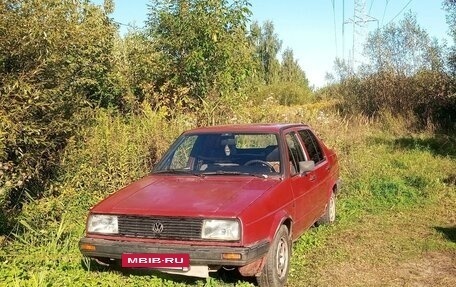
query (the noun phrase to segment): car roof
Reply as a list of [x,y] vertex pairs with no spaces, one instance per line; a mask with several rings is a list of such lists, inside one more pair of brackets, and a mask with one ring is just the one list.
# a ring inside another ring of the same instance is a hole
[[284,129],[295,127],[308,127],[308,125],[299,123],[261,123],[259,124],[244,124],[222,125],[196,128],[189,130],[184,133],[203,133],[236,132],[252,132],[277,133]]

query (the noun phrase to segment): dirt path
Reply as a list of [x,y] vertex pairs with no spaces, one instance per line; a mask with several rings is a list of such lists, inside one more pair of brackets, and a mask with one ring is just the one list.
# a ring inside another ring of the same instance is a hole
[[448,197],[433,205],[421,206],[400,213],[389,212],[379,215],[369,215],[350,225],[344,226],[335,226],[335,232],[331,232],[330,238],[325,245],[303,255],[303,265],[295,264],[295,268],[290,275],[289,286],[446,286],[456,286],[456,204],[453,199]]
[[424,254],[420,257],[399,262],[384,263],[376,264],[372,262],[363,263],[357,262],[347,262],[336,264],[325,270],[320,270],[328,274],[315,282],[319,286],[456,286],[456,262],[454,253],[436,252],[430,252]]

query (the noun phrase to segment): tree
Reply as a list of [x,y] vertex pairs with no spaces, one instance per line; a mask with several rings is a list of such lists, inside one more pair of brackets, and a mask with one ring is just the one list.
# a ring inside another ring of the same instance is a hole
[[392,23],[383,28],[377,30],[369,35],[365,47],[364,52],[368,59],[369,64],[364,67],[371,72],[383,72],[391,70],[396,74],[411,76],[423,69],[438,69],[436,58],[435,52],[438,51],[426,31],[417,24],[416,17],[412,14],[408,12],[398,25]]
[[309,101],[312,94],[308,81],[305,74],[294,57],[292,49],[288,48],[282,53],[282,62],[279,61],[278,56],[282,45],[282,41],[278,37],[274,30],[274,25],[272,21],[266,21],[260,26],[257,22],[253,22],[250,27],[249,40],[255,51],[254,59],[256,63],[255,83],[257,83],[253,92],[251,98],[260,103],[269,98],[273,98],[283,105],[288,105],[301,104]]
[[265,84],[271,84],[277,81],[280,73],[280,64],[277,57],[282,45],[282,41],[278,37],[274,30],[273,22],[268,20],[264,22],[261,28],[256,21],[251,25],[250,32],[251,42],[254,46],[256,51],[256,58],[259,62],[260,72]]
[[456,78],[456,1],[454,0],[445,0],[443,3],[443,7],[447,13],[446,18],[447,23],[450,29],[449,32],[450,37],[453,39],[453,45],[450,50],[448,58],[448,64],[450,71],[454,78]]
[[309,83],[304,71],[302,70],[297,61],[294,57],[292,48],[286,48],[282,55],[282,61],[281,61],[279,78],[282,85],[287,86],[283,91],[279,101],[282,104],[288,105],[305,103],[310,101],[312,96],[312,92],[309,87]]
[[439,44],[438,40],[432,40],[424,29],[419,26],[414,15],[409,13],[397,24],[393,23],[370,34],[365,45],[365,54],[369,63],[360,66],[356,72],[349,69],[345,63],[336,59],[336,83],[327,91],[342,98],[341,105],[342,111],[350,113],[362,113],[369,116],[375,116],[384,111],[390,112],[394,115],[416,115],[418,127],[433,127],[445,129],[454,127],[455,120],[454,116],[455,98],[451,96],[451,82],[445,67],[445,47]]
[[360,103],[367,114],[373,114],[380,110],[388,110],[394,113],[414,112],[430,121],[436,106],[445,102],[448,80],[444,70],[444,60],[443,49],[436,40],[431,40],[427,32],[419,26],[414,15],[408,12],[398,25],[393,23],[381,29],[378,29],[368,37],[365,47],[365,52],[370,63],[362,67],[360,71],[365,77],[360,91],[362,95],[358,95],[356,102]]
[[341,83],[355,76],[355,73],[353,69],[353,66],[343,59],[337,57],[334,61],[334,74],[330,73],[326,73],[326,79],[333,83],[333,84],[340,83]]
[[159,76],[154,80],[157,91],[165,87],[167,93],[171,94],[180,89],[188,89],[188,95],[193,98],[218,97],[228,92],[237,90],[243,85],[246,78],[252,71],[253,65],[251,51],[246,35],[246,25],[250,13],[247,0],[151,0],[149,7],[147,26],[149,36],[154,43],[155,51],[161,55],[161,62]]
[[77,127],[79,122],[75,116],[86,105],[108,105],[116,100],[117,95],[111,72],[111,51],[116,29],[104,10],[83,0],[2,0],[0,4],[0,79],[0,205],[8,204],[15,205],[26,186],[32,195],[38,194],[57,165],[59,152]]
[[136,29],[132,29],[123,37],[116,40],[113,53],[114,67],[114,72],[119,80],[122,88],[122,102],[121,106],[123,111],[130,112],[136,112],[140,111],[140,104],[145,101],[150,102],[154,94],[154,89],[153,80],[161,76],[157,73],[165,69],[161,66],[160,55],[155,51],[154,43],[143,30]]
[[299,65],[297,61],[294,57],[293,50],[289,48],[286,48],[282,55],[282,60],[280,68],[280,80],[287,82],[293,82],[304,87],[308,87],[308,80],[305,73]]

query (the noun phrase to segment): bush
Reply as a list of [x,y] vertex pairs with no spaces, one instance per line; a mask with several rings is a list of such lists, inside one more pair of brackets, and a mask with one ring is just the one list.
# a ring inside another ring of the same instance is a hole
[[[59,162],[59,153],[81,123],[78,115],[85,112],[83,108],[92,105],[108,105],[116,101],[116,91],[109,73],[111,68],[110,55],[115,33],[115,28],[102,9],[85,1],[34,0],[20,1],[9,0],[0,2],[0,32],[0,36],[0,144],[0,206],[3,211],[19,207],[26,191],[33,197],[39,196],[55,173]],[[0,230],[5,227],[3,222]]]
[[415,121],[415,128],[424,128],[428,127],[437,128],[448,130],[455,128],[455,119],[452,111],[456,108],[456,102],[451,90],[451,79],[444,73],[423,70],[412,76],[398,75],[391,72],[382,72],[370,75],[353,77],[324,90],[321,94],[328,94],[339,99],[339,108],[342,113],[349,115],[359,113],[372,117],[377,117],[384,113],[391,113],[394,117],[407,115],[411,115],[420,121]]
[[145,105],[138,115],[125,116],[113,110],[106,110],[100,109],[94,112],[94,121],[91,127],[82,130],[78,137],[72,138],[64,154],[65,161],[61,162],[61,167],[65,172],[65,177],[61,179],[70,187],[74,188],[77,193],[81,192],[93,195],[103,196],[150,172],[153,166],[167,148],[171,141],[185,129],[194,124],[182,118],[167,119],[168,113],[165,107],[155,112]]
[[314,100],[312,92],[308,87],[291,82],[281,82],[268,85],[261,86],[255,91],[250,92],[249,97],[251,99],[257,104],[261,103],[270,98],[274,99],[281,105],[287,106],[307,104],[312,102]]

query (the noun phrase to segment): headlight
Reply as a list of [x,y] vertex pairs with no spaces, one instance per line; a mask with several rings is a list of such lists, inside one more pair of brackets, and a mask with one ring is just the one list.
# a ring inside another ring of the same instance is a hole
[[90,233],[117,234],[118,232],[118,223],[117,216],[107,215],[92,214],[91,216],[90,214],[87,224],[87,232]]
[[212,219],[210,220],[204,220],[202,230],[202,239],[223,240],[240,240],[240,225],[238,220],[220,220]]

